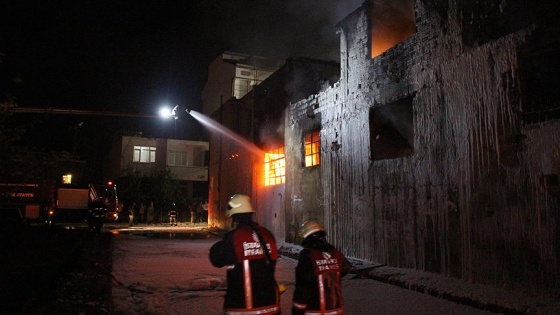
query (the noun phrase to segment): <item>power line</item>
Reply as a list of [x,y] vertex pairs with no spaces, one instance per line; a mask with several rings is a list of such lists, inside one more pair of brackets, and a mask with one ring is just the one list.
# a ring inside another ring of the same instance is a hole
[[24,113],[47,114],[69,115],[92,116],[103,116],[126,117],[149,118],[162,118],[157,115],[151,115],[139,113],[116,112],[102,111],[83,110],[67,109],[45,108],[16,107],[9,108],[9,110],[16,113]]

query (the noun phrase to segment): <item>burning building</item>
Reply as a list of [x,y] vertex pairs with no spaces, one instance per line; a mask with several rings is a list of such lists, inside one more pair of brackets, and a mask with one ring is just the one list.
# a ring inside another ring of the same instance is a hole
[[[290,242],[297,242],[295,230],[304,220],[315,218],[324,223],[331,240],[349,256],[387,264],[391,266],[424,270],[477,283],[558,295],[560,276],[560,111],[559,79],[560,25],[553,13],[559,12],[557,1],[547,0],[536,5],[525,1],[424,1],[377,1],[367,1],[337,25],[340,36],[340,78],[335,82],[324,80],[321,88],[299,100],[290,100],[282,113],[282,136],[271,142],[285,160],[273,168],[284,166],[282,183],[271,187],[260,183],[264,168],[264,155],[225,167],[226,160],[240,157],[218,145],[223,155],[213,162],[222,166],[210,175],[222,178],[220,186],[209,189],[224,196],[236,191],[250,194],[258,205],[260,222],[275,232],[278,238]],[[229,123],[237,126],[265,152],[270,142],[257,143],[255,120],[259,95],[257,91],[231,110],[237,114]],[[226,169],[239,177],[220,174]],[[215,220],[221,223],[218,210]],[[224,177],[231,178],[227,186]]]
[[225,227],[226,221],[224,213],[228,198],[235,193],[244,193],[252,196],[257,209],[268,209],[257,213],[259,220],[269,222],[269,227],[281,240],[285,233],[284,204],[285,196],[284,192],[286,173],[284,147],[284,112],[290,103],[294,103],[320,91],[339,80],[340,68],[338,63],[304,58],[288,58],[283,66],[258,85],[254,86],[251,92],[239,99],[231,98],[212,114],[212,118],[228,129],[210,133],[209,192],[209,224],[213,226]]

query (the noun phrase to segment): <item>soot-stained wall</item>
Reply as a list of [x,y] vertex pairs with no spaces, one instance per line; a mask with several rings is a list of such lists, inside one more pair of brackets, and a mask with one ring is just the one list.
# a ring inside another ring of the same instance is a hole
[[[341,80],[324,91],[291,105],[285,115],[285,142],[287,172],[285,192],[286,220],[286,241],[296,241],[295,228],[308,218],[317,217],[325,223],[330,240],[347,255],[399,267],[420,269],[474,282],[539,292],[558,293],[560,277],[560,211],[559,203],[560,147],[559,103],[557,93],[559,67],[555,57],[560,52],[558,24],[549,12],[560,12],[555,1],[545,1],[537,8],[526,1],[433,1],[417,0],[414,5],[416,29],[414,34],[373,59],[371,55],[371,5],[368,1],[339,24],[341,43]],[[302,137],[305,131],[319,127],[321,140],[321,162],[319,167],[307,168],[302,166]],[[542,93],[533,92],[536,85]]]

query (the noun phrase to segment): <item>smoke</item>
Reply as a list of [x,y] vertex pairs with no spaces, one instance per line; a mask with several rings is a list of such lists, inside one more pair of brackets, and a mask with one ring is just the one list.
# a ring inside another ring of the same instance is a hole
[[339,60],[339,37],[336,33],[335,25],[362,4],[362,0],[341,1],[337,0],[282,0],[254,1],[245,0],[241,1],[220,1],[220,7],[215,7],[221,20],[220,25],[222,34],[228,50],[282,59],[292,56],[298,56],[329,60]]
[[259,141],[269,149],[275,149],[283,145],[284,141],[284,122],[285,108],[281,115],[273,121],[268,121],[259,126]]

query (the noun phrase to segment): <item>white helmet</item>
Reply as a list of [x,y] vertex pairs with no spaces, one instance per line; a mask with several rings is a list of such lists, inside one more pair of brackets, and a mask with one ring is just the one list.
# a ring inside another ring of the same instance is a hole
[[228,209],[226,212],[226,217],[229,218],[234,214],[245,213],[253,213],[255,212],[252,207],[250,197],[246,195],[242,194],[234,194],[230,199],[228,203]]
[[317,232],[324,232],[325,230],[323,226],[318,221],[314,220],[311,220],[304,222],[301,226],[298,232],[299,236],[303,239],[304,239],[313,234]]

